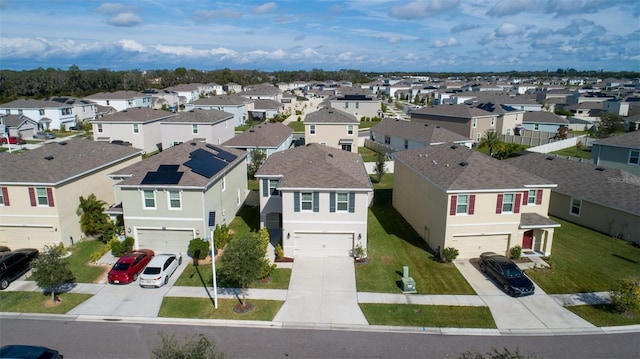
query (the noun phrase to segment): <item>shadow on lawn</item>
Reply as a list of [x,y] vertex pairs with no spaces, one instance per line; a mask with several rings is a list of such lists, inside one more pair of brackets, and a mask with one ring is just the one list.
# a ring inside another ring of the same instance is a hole
[[246,225],[249,229],[250,232],[258,231],[260,228],[260,213],[259,206],[244,205],[240,210],[237,215],[236,220],[241,219]]
[[378,221],[385,232],[388,234],[394,235],[413,246],[421,249],[427,252],[432,253],[427,244],[396,210],[396,209],[390,205],[375,205],[371,207],[371,211]]

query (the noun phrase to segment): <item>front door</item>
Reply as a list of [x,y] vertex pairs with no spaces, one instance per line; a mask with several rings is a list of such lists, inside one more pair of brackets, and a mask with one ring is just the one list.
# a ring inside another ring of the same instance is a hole
[[524,249],[532,249],[533,239],[533,230],[529,230],[529,231],[524,232],[523,236],[522,247]]

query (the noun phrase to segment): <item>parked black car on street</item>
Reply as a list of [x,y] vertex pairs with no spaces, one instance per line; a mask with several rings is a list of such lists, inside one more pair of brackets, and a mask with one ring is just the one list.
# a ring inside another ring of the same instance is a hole
[[0,348],[0,358],[9,358],[32,359],[63,359],[63,355],[62,355],[56,350],[40,346],[22,345],[7,345]]
[[500,284],[507,294],[513,297],[525,296],[534,294],[535,287],[533,283],[512,260],[502,255],[497,254],[493,252],[486,252],[481,254],[478,263],[482,272],[486,273],[493,278]]
[[7,288],[11,282],[15,280],[28,271],[30,268],[31,261],[37,257],[40,252],[36,249],[19,249],[14,251],[0,253],[0,290],[3,290]]

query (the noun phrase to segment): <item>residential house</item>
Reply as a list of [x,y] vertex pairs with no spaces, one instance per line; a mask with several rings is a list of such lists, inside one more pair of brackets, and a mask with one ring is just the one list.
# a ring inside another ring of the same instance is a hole
[[33,137],[34,134],[39,131],[39,126],[38,122],[24,115],[4,115],[0,114],[0,137],[13,136],[24,139]]
[[527,131],[536,131],[553,133],[557,133],[560,127],[568,127],[570,121],[563,117],[550,112],[542,111],[529,111],[524,113],[522,125]]
[[161,109],[165,106],[169,108],[177,109],[179,102],[179,96],[177,92],[168,90],[162,90],[151,89],[142,91],[143,94],[152,95],[152,108],[157,109]]
[[237,149],[247,151],[247,162],[251,162],[251,151],[255,149],[263,150],[267,158],[274,153],[288,149],[293,144],[293,128],[279,123],[272,123],[267,122],[254,126],[223,143],[223,146]]
[[162,141],[162,148],[165,149],[193,139],[203,139],[205,142],[218,145],[230,139],[234,136],[234,131],[233,114],[216,110],[205,110],[197,108],[192,110],[180,112],[175,116],[168,117],[160,121],[160,129]]
[[267,99],[272,100],[277,102],[281,102],[282,92],[276,87],[270,84],[260,84],[249,87],[245,87],[244,91],[237,93],[241,96],[250,99],[254,100]]
[[279,115],[284,108],[283,103],[276,101],[268,99],[254,99],[253,102],[253,109],[249,113],[249,117],[255,120],[256,119],[262,121],[273,118]]
[[230,82],[225,85],[223,85],[223,89],[227,94],[231,94],[238,93],[242,91],[242,85],[232,82]]
[[554,230],[559,225],[548,218],[549,200],[554,183],[463,146],[444,144],[394,153],[393,205],[404,218],[426,242],[431,249],[440,254],[444,248],[453,247],[459,251],[459,258],[475,258],[484,252],[491,251],[507,256],[511,247],[520,246],[525,253],[534,253],[547,256],[551,254]]
[[640,177],[640,131],[634,131],[623,134],[612,136],[607,138],[598,140],[592,144],[591,153],[592,160],[595,165],[620,169],[631,173]]
[[92,121],[93,129],[93,139],[96,141],[102,141],[111,142],[118,141],[143,150],[146,152],[151,152],[162,150],[162,139],[160,121],[171,118],[177,115],[166,111],[153,109],[146,107],[139,108],[131,108],[102,117]]
[[79,197],[87,198],[93,194],[99,199],[109,204],[115,202],[109,173],[140,162],[142,150],[86,139],[73,139],[43,146],[18,154],[0,153],[0,167],[4,169],[0,178],[0,245],[5,245],[11,248],[36,248],[41,249],[46,245],[62,243],[67,246],[84,238],[76,211],[79,205]]
[[135,241],[134,248],[148,248],[161,253],[186,253],[190,239],[198,237],[210,241],[216,224],[229,224],[245,201],[248,192],[247,183],[245,152],[213,145],[197,140],[192,140],[167,149],[136,164],[111,173],[116,198],[120,201],[118,206],[112,208],[114,212],[119,208],[123,217],[127,236],[133,237]]
[[256,174],[260,184],[260,226],[268,228],[272,233],[281,233],[284,255],[288,257],[346,257],[352,255],[355,247],[360,246],[366,250],[367,246],[367,223],[368,209],[373,197],[373,188],[360,155],[313,143],[272,154],[265,162]]
[[76,118],[76,123],[81,123],[90,121],[96,118],[97,114],[97,106],[95,102],[84,99],[81,99],[73,97],[53,97],[48,100],[59,102],[73,107]]
[[359,121],[354,115],[332,108],[323,108],[306,115],[304,120],[305,132],[305,143],[317,143],[344,150],[350,152],[357,153],[358,145],[358,129]]
[[507,163],[520,169],[537,175],[557,183],[557,187],[552,189],[549,205],[549,214],[573,223],[640,245],[640,177],[616,168],[608,168],[585,162],[579,162],[549,155],[529,152],[506,160]]
[[63,126],[67,128],[76,125],[76,115],[72,105],[49,100],[21,99],[0,105],[0,114],[9,115],[23,115],[32,120],[37,121],[39,130],[48,130],[59,129]]
[[392,152],[418,148],[450,142],[469,147],[470,148],[473,142],[472,140],[439,126],[433,126],[426,123],[387,118],[374,126],[370,130],[370,139],[376,143],[385,146]]
[[582,119],[587,120],[593,123],[599,120],[599,116],[603,109],[603,102],[582,102],[561,107],[574,113],[574,117]]
[[152,96],[151,94],[134,91],[116,91],[108,93],[102,92],[84,97],[85,100],[89,100],[101,106],[113,107],[117,111],[122,111],[130,108],[145,107],[152,107]]
[[234,127],[241,126],[245,124],[249,115],[249,111],[253,111],[253,101],[237,95],[219,95],[206,98],[202,98],[186,105],[184,110],[189,111],[195,108],[207,110],[213,109],[233,114],[233,119]]
[[184,106],[186,103],[190,103],[195,101],[199,99],[201,92],[198,84],[179,84],[179,85],[168,87],[163,90],[165,91],[177,94],[178,98],[178,107]]
[[330,106],[334,109],[339,110],[354,115],[359,122],[363,117],[370,118],[382,116],[381,103],[374,95],[361,93],[346,93],[330,99]]

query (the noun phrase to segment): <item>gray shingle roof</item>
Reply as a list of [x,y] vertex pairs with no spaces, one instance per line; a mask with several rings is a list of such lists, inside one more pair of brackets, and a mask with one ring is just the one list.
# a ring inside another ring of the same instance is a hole
[[0,108],[17,109],[30,109],[53,108],[65,108],[70,106],[70,105],[62,103],[55,101],[46,100],[28,99],[19,99],[0,105]]
[[134,91],[128,91],[120,90],[122,91],[108,92],[102,92],[90,95],[85,97],[85,99],[94,100],[121,100],[146,97],[151,97],[151,94],[145,94],[140,92]]
[[305,124],[358,124],[359,122],[357,118],[353,115],[336,109],[330,108],[323,108],[316,111],[310,113],[305,116],[304,121]]
[[640,177],[634,176],[622,170],[607,168],[601,171],[596,168],[602,168],[590,163],[573,161],[537,153],[525,152],[521,155],[505,161],[509,164],[538,175],[558,184],[554,191],[565,195],[634,213],[640,215]]
[[402,138],[419,142],[428,145],[433,143],[454,142],[467,142],[471,140],[463,136],[444,128],[427,124],[421,122],[392,119],[385,119],[372,127],[370,131],[384,135]]
[[605,139],[597,140],[596,144],[607,146],[621,147],[635,149],[640,149],[640,131],[634,131],[623,134],[612,136]]
[[553,227],[559,227],[560,225],[552,220],[536,213],[521,213],[520,226],[522,228],[531,228],[546,227],[544,228]]
[[[246,157],[246,152],[244,151],[219,146],[209,145],[202,141],[192,140],[176,146],[171,147],[136,164],[125,168],[113,173],[113,175],[132,175],[132,177],[126,179],[119,183],[119,185],[126,186],[143,186],[142,182],[148,172],[156,172],[161,165],[178,165],[177,172],[184,172],[178,183],[170,186],[181,187],[200,187],[204,188],[217,181],[220,176]],[[203,150],[209,153],[216,154],[218,149],[221,149],[234,155],[238,156],[217,172],[210,178],[192,171],[193,170],[184,164],[192,159],[191,155],[194,151]],[[155,187],[159,185],[149,185]],[[162,185],[164,188],[168,185]]]
[[[70,179],[101,168],[106,168],[112,164],[141,154],[141,150],[105,142],[98,142],[87,139],[74,139],[63,142],[49,144],[18,154],[0,153],[0,166],[3,170],[0,179],[0,183],[54,184],[66,181]],[[49,156],[53,158],[47,160]]]
[[547,186],[555,184],[553,182],[528,173],[507,163],[462,146],[450,144],[442,144],[443,145],[425,147],[418,149],[398,152],[394,153],[395,160],[403,163],[431,181],[445,191],[459,191],[521,189],[528,185]]
[[297,147],[275,153],[268,158],[256,174],[257,177],[264,176],[282,176],[279,186],[281,188],[307,188],[311,189],[324,188],[367,189],[373,189],[361,156],[357,154],[318,144],[313,143],[305,146]]
[[219,95],[206,98],[202,98],[192,102],[194,105],[209,106],[240,106],[253,101],[246,98],[236,95]]
[[252,147],[269,148],[277,148],[293,133],[293,129],[291,127],[278,123],[270,123],[266,122],[259,125],[252,127],[244,132],[235,136],[223,144],[223,146],[238,147],[248,148]]
[[493,115],[491,113],[482,109],[465,104],[456,104],[454,105],[443,105],[431,107],[425,107],[412,111],[411,114],[421,115],[421,117],[427,115],[453,117],[462,118],[466,118],[470,119],[474,117],[489,116]]
[[214,110],[207,110],[195,108],[195,109],[189,111],[183,112],[179,112],[176,116],[172,116],[168,118],[162,120],[161,124],[180,123],[207,123],[212,124],[228,119],[233,118],[233,114],[222,111]]
[[3,115],[1,116],[5,119],[5,123],[7,127],[12,128],[16,128],[20,126],[24,121],[31,122],[37,125],[37,121],[34,120],[26,116],[22,115]]
[[177,115],[171,112],[143,107],[136,108],[131,108],[111,114],[105,116],[92,121],[95,123],[144,123],[156,121],[177,116]]
[[267,99],[258,99],[254,100],[254,109],[257,110],[277,110],[282,107],[285,106],[281,103],[273,100]]
[[550,112],[544,111],[529,111],[524,113],[523,119],[523,123],[535,123],[556,124],[569,124],[569,120]]

